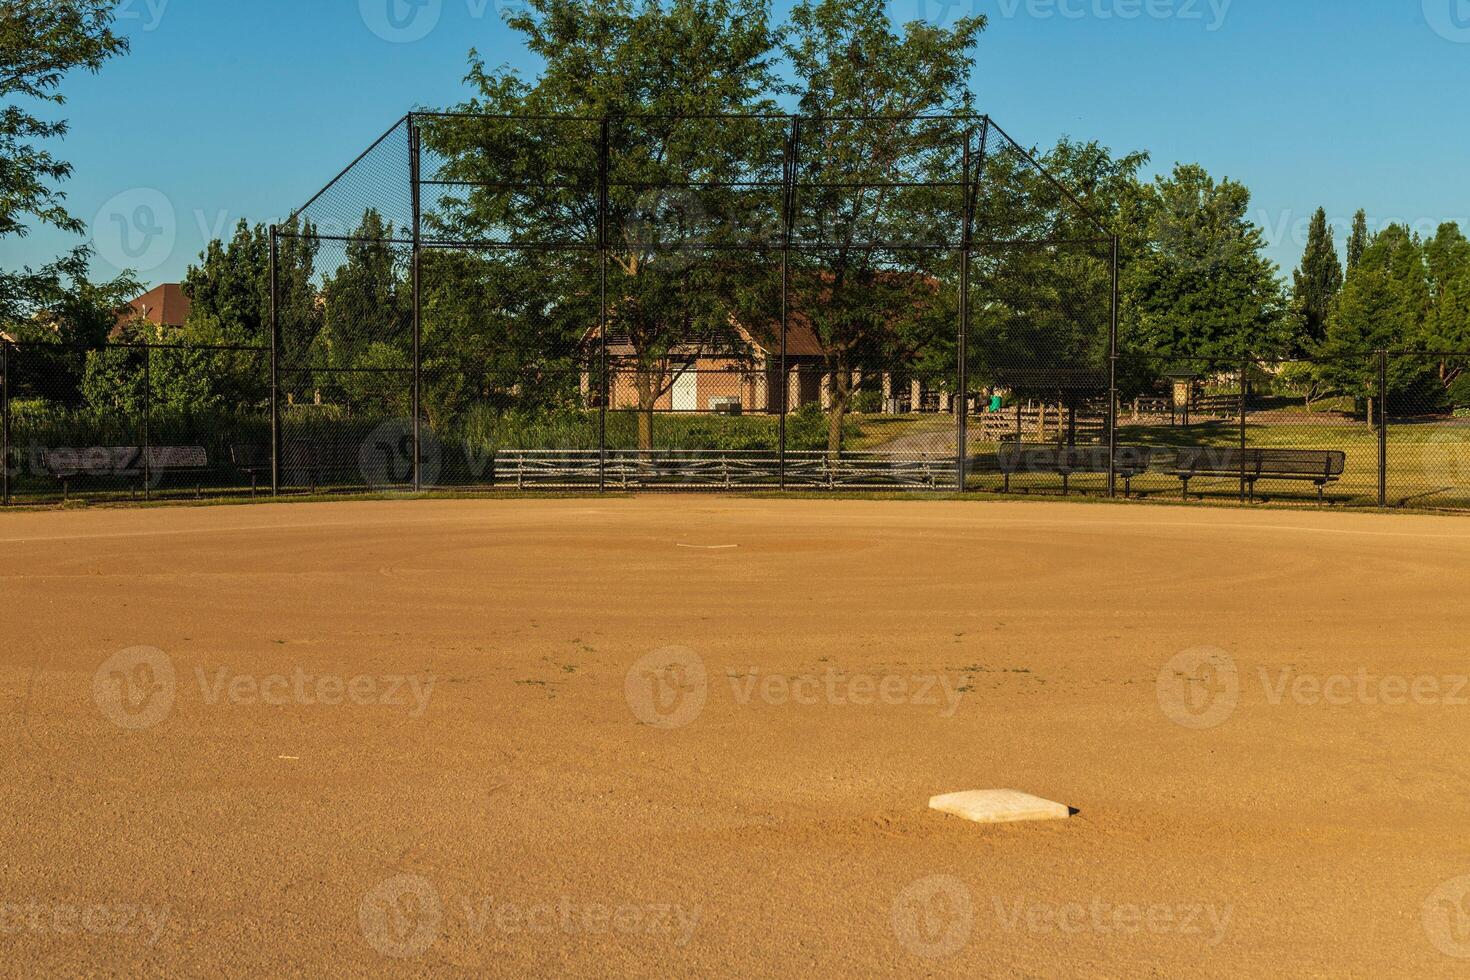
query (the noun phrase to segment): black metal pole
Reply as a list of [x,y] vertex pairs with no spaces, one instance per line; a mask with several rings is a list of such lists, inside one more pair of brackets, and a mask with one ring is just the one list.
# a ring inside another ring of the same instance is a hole
[[961,235],[959,316],[957,340],[957,387],[956,426],[957,448],[956,459],[958,492],[965,493],[968,482],[968,396],[969,390],[968,355],[969,309],[971,282],[971,254],[973,206],[971,165],[973,130],[966,130],[963,152],[962,226]]
[[1387,396],[1387,379],[1388,359],[1387,350],[1381,350],[1377,354],[1378,393],[1379,397],[1378,468],[1378,498],[1380,508],[1387,508],[1388,437]]
[[271,491],[273,496],[278,496],[280,488],[280,471],[281,443],[279,350],[281,335],[277,294],[278,290],[278,228],[273,225],[270,232],[269,308],[271,336],[270,359],[270,387]]
[[143,447],[144,479],[144,500],[149,501],[151,494],[152,464],[151,439],[151,346],[145,346],[144,377]]
[[1109,345],[1109,384],[1107,492],[1109,498],[1116,498],[1117,470],[1117,434],[1118,402],[1117,371],[1119,352],[1120,293],[1119,287],[1120,269],[1120,237],[1114,234],[1111,239],[1111,285]]
[[608,218],[608,192],[610,156],[609,136],[610,122],[604,117],[601,124],[599,151],[598,202],[599,292],[599,347],[601,399],[599,414],[599,492],[605,492],[607,480],[607,425],[609,408],[614,389],[609,372],[607,292],[609,253]]
[[1239,393],[1239,438],[1240,460],[1240,483],[1239,494],[1241,502],[1245,502],[1247,493],[1247,464],[1246,459],[1247,437],[1246,419],[1248,404],[1248,379],[1250,359],[1248,355],[1243,355],[1240,366]]
[[413,448],[412,479],[413,489],[416,493],[422,490],[421,376],[422,370],[421,346],[422,330],[421,261],[421,153],[419,129],[412,113],[408,117],[412,219],[412,354],[413,362],[411,402],[412,406],[412,444]]
[[783,179],[784,183],[783,230],[781,268],[781,314],[779,406],[780,406],[778,464],[780,489],[786,489],[789,398],[790,383],[788,361],[789,303],[789,262],[794,228],[796,200],[796,187],[800,133],[800,117],[792,116],[790,123]]
[[8,341],[0,337],[0,506],[8,506],[11,499],[10,402],[10,346]]

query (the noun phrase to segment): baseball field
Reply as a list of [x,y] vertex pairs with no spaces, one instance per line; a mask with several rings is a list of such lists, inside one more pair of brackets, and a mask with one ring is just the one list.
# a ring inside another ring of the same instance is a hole
[[[1459,976],[1470,964],[1470,522],[1458,517],[1017,502],[645,498],[361,502],[0,513],[0,798],[0,974],[542,975],[1323,976]],[[1018,789],[1074,808],[1069,820],[986,827],[928,809],[930,796],[970,789]]]

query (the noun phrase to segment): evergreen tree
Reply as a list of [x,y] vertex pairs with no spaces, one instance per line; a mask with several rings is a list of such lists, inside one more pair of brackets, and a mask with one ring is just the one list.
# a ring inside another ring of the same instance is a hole
[[1369,244],[1370,238],[1368,230],[1366,212],[1361,209],[1355,215],[1347,246],[1347,268],[1349,272],[1356,268]]
[[1344,273],[1335,245],[1333,231],[1328,223],[1325,209],[1319,208],[1311,221],[1305,252],[1299,269],[1294,275],[1295,299],[1304,319],[1306,348],[1325,339],[1327,322],[1332,304],[1343,285]]

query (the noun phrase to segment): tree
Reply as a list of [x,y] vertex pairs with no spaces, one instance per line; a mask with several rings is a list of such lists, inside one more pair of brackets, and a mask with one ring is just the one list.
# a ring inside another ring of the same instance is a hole
[[1355,215],[1347,246],[1347,268],[1349,272],[1357,267],[1370,242],[1366,212],[1360,209]]
[[1343,285],[1344,273],[1335,247],[1333,230],[1328,223],[1325,209],[1319,208],[1311,221],[1304,255],[1300,267],[1294,275],[1295,298],[1304,319],[1305,337],[1308,347],[1325,339],[1327,322],[1332,304]]
[[[0,6],[0,99],[6,106],[0,113],[0,237],[26,235],[35,223],[82,235],[86,226],[65,209],[65,194],[56,186],[71,176],[72,166],[54,155],[41,144],[66,137],[69,124],[26,109],[26,101],[63,106],[62,82],[73,70],[98,71],[111,58],[127,51],[128,41],[114,30],[115,0],[9,0]],[[0,322],[19,322],[70,283],[85,281],[91,252],[85,245],[40,269],[0,270]]]
[[[391,366],[401,369],[408,366],[412,309],[404,254],[392,243],[394,228],[376,209],[369,209],[345,248],[345,261],[339,269],[327,275],[323,289],[324,322],[320,350],[311,357],[334,369],[356,369],[369,348],[379,344],[397,352],[396,363]],[[374,355],[374,367],[387,367],[381,347]]]
[[[522,115],[520,120],[450,118],[429,122],[425,142],[447,160],[444,176],[491,186],[441,200],[429,224],[447,233],[470,240],[570,246],[551,263],[544,250],[505,254],[503,262],[518,262],[526,274],[511,277],[525,285],[539,276],[542,347],[521,354],[540,360],[549,351],[595,347],[597,264],[580,246],[599,241],[597,197],[600,134],[596,124],[530,121],[526,116],[558,115],[611,120],[607,137],[618,172],[611,174],[607,209],[609,334],[625,344],[638,406],[640,448],[652,448],[653,412],[684,360],[732,346],[731,297],[740,269],[717,247],[749,224],[750,196],[698,188],[737,180],[773,159],[779,169],[783,134],[755,119],[709,118],[719,114],[774,111],[770,100],[772,43],[765,0],[534,0],[507,21],[545,65],[533,83],[473,57],[469,81],[480,93],[460,108],[468,112]],[[450,297],[442,295],[438,315],[452,323]],[[528,190],[508,191],[506,183],[533,184]],[[505,299],[525,301],[513,291]]]
[[[1432,306],[1425,325],[1427,345],[1439,352],[1470,352],[1470,243],[1456,223],[1447,223],[1440,226],[1434,238],[1424,244],[1424,253]],[[1441,356],[1438,373],[1440,383],[1448,389],[1467,368],[1467,357]]]
[[[1423,245],[1405,226],[1393,224],[1374,236],[1349,274],[1329,320],[1327,334],[1321,349],[1320,373],[1326,384],[1353,396],[1364,408],[1368,422],[1373,423],[1375,398],[1378,394],[1376,352],[1423,349],[1430,297]],[[1387,394],[1392,399],[1410,391],[1424,378],[1426,362],[1422,357],[1400,355],[1388,358]]]
[[1151,352],[1167,362],[1198,360],[1233,366],[1246,351],[1264,356],[1286,352],[1294,329],[1276,266],[1264,256],[1264,233],[1247,218],[1250,194],[1244,186],[1228,179],[1217,181],[1198,165],[1177,165],[1170,176],[1157,178],[1146,190],[1142,206],[1146,235],[1125,275],[1125,295],[1135,311],[1125,349]]
[[925,244],[954,238],[954,229],[935,226],[958,213],[952,196],[947,202],[932,189],[900,186],[924,182],[955,182],[961,174],[960,153],[975,128],[975,120],[935,118],[895,123],[894,117],[971,115],[973,108],[968,86],[975,47],[987,21],[982,17],[960,18],[950,30],[921,22],[908,23],[900,36],[891,29],[883,0],[801,0],[794,9],[784,42],[802,115],[812,120],[803,133],[798,179],[803,186],[800,234],[808,246],[801,255],[792,291],[793,306],[809,320],[822,347],[830,393],[828,452],[840,454],[858,371],[914,362],[920,353],[954,364],[952,341],[944,340],[950,311],[935,297],[955,292],[936,288],[944,280],[955,283],[953,259],[938,265],[932,253],[895,247],[893,243]]

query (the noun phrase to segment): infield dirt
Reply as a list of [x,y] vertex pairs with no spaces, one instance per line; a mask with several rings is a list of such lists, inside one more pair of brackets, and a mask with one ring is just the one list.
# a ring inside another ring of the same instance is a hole
[[[1441,517],[1019,503],[651,498],[377,502],[0,514],[0,711],[5,719],[0,844],[0,972],[16,976],[84,972],[259,974],[727,975],[1453,976],[1470,962],[1470,534],[1470,520]],[[985,828],[926,809],[936,793],[1010,787],[1078,808],[1070,821]]]

